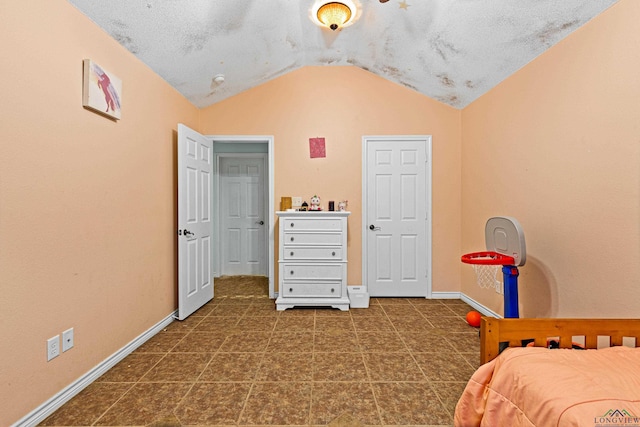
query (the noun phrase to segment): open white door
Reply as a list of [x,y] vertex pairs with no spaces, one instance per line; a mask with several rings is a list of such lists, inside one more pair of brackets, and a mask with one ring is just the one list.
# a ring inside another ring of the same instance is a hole
[[213,170],[213,142],[202,135],[179,123],[177,148],[178,156],[178,286],[178,319],[183,320],[207,302],[213,298],[214,290],[212,272],[212,199],[211,195]]
[[430,226],[430,162],[431,136],[363,137],[363,228],[363,279],[371,296],[378,297],[427,297],[431,295],[430,282],[431,249]]

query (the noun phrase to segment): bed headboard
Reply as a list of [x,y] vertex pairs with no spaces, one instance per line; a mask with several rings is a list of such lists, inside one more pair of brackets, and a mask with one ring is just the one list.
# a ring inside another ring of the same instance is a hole
[[548,338],[555,337],[559,338],[559,348],[571,348],[575,337],[584,337],[584,348],[592,349],[619,345],[640,346],[640,319],[562,319],[540,318],[506,319],[500,319],[489,317],[482,317],[480,333],[481,341],[481,363],[485,363],[498,356],[501,350],[501,345],[511,347],[523,347],[523,341],[533,341],[536,346],[546,347]]

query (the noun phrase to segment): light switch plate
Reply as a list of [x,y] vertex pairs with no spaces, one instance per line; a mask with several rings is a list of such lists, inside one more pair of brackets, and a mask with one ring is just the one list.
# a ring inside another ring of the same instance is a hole
[[298,197],[292,197],[292,206],[295,207],[300,207],[302,204],[302,197],[296,196]]

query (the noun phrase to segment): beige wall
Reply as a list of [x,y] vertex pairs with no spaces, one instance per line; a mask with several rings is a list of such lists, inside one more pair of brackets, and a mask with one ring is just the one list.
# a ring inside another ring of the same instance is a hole
[[[203,134],[249,134],[274,136],[275,168],[275,195],[274,206],[278,207],[281,196],[303,196],[307,201],[316,193],[323,201],[347,199],[350,212],[348,243],[348,283],[361,284],[362,135],[432,135],[433,167],[432,181],[433,195],[433,291],[459,291],[460,215],[460,119],[461,112],[358,68],[337,67],[305,67],[202,110],[200,127]],[[326,158],[310,159],[308,139],[314,137],[326,137]]]
[[[637,29],[640,1],[622,0],[534,61],[463,111],[462,158],[462,251],[469,252],[484,249],[484,225],[487,218],[497,215],[509,215],[518,218],[524,228],[529,261],[520,270],[520,314],[529,317],[638,317],[640,306],[640,206],[640,120],[640,78],[640,33]],[[462,268],[462,291],[497,312],[502,313],[502,298],[491,290],[481,291],[475,284],[471,267]]]
[[[0,425],[6,426],[18,420],[172,312],[176,308],[175,208],[175,131],[178,121],[197,128],[199,111],[106,34],[65,1],[40,1],[36,2],[4,2],[0,5],[2,52],[0,63],[0,115],[2,135],[0,145],[0,308]],[[123,79],[122,121],[115,122],[82,108],[82,58],[91,58]],[[71,327],[75,328],[75,347],[47,364],[45,340]]]

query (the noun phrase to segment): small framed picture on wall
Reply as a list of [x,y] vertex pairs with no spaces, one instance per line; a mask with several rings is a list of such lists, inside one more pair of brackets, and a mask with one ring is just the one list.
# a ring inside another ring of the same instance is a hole
[[117,77],[90,59],[83,59],[83,106],[86,108],[116,120],[121,119],[122,87],[122,81]]
[[309,138],[310,158],[326,158],[325,137],[318,137],[316,138]]

